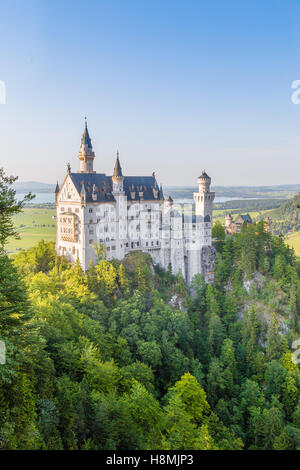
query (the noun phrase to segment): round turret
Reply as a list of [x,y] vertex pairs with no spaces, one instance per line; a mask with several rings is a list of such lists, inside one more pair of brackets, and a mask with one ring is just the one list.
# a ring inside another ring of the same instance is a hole
[[209,192],[210,189],[211,179],[204,170],[203,170],[201,174],[198,178],[199,192]]
[[231,226],[233,219],[230,213],[226,215],[225,218],[225,227],[228,228]]
[[169,196],[166,202],[166,206],[169,207],[171,207],[173,204],[173,198],[172,200],[171,196]]

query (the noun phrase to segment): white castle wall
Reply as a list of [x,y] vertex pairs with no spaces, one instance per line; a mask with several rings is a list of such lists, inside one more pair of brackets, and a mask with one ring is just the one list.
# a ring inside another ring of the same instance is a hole
[[[105,245],[108,259],[116,258],[121,260],[129,252],[135,250],[141,250],[150,254],[154,262],[166,270],[171,262],[173,274],[181,271],[189,286],[195,274],[202,273],[203,269],[202,252],[203,247],[211,247],[212,210],[214,194],[209,191],[209,185],[199,184],[199,192],[194,194],[197,221],[193,221],[192,217],[183,218],[181,213],[175,210],[174,205],[169,202],[165,204],[163,200],[153,201],[128,201],[120,185],[114,186],[114,202],[84,203],[78,194],[70,177],[67,176],[57,197],[57,233],[56,250],[59,255],[65,256],[74,264],[78,258],[84,270],[88,269],[90,262],[96,262],[94,243],[99,242]],[[72,229],[70,239],[66,240],[66,235],[60,230],[64,229],[63,221],[68,218],[75,217],[75,227],[76,237],[72,241]],[[213,279],[211,274],[205,278],[209,281]]]

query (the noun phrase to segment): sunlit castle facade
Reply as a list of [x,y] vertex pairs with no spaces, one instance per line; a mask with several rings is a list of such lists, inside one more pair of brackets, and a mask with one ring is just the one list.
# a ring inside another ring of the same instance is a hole
[[57,226],[56,249],[58,255],[64,256],[74,264],[78,258],[83,269],[87,270],[91,262],[96,262],[95,243],[101,243],[105,248],[107,259],[123,259],[126,254],[136,250],[140,250],[150,255],[155,263],[167,270],[171,262],[173,274],[181,273],[189,286],[195,274],[201,273],[207,282],[212,282],[214,278],[213,272],[215,256],[215,250],[212,245],[212,212],[215,193],[210,191],[211,178],[203,171],[198,180],[198,192],[194,193],[194,204],[178,205],[170,198],[164,199],[162,186],[158,186],[154,173],[150,176],[125,176],[122,171],[118,153],[112,176],[95,172],[93,164],[95,156],[86,122],[79,153],[80,169],[77,173],[71,172],[70,164],[61,189],[57,183],[56,190]]

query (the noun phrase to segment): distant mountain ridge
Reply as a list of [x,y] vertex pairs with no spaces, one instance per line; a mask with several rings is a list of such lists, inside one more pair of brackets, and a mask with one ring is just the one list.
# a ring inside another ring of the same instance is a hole
[[[218,197],[256,198],[282,198],[284,199],[291,198],[300,192],[300,184],[290,184],[288,185],[262,186],[217,186],[211,187]],[[26,182],[16,182],[13,186],[17,193],[25,193],[29,192],[38,193],[54,193],[56,185],[54,184],[44,183],[36,181],[28,181]],[[164,193],[165,197],[171,196],[173,198],[193,198],[193,192],[197,191],[197,186],[164,186]]]
[[33,181],[29,181],[27,182],[18,182],[14,183],[13,187],[16,191],[18,193],[26,193],[30,192],[37,193],[53,193],[55,190],[56,185],[55,184],[51,184]]
[[[260,186],[212,186],[212,190],[216,192],[216,197],[245,198],[267,198],[286,199],[294,197],[300,190],[300,184],[292,184],[288,185]],[[193,198],[193,192],[196,191],[196,187],[192,186],[178,187],[180,186],[167,186],[163,188],[165,196],[170,196],[174,199]]]

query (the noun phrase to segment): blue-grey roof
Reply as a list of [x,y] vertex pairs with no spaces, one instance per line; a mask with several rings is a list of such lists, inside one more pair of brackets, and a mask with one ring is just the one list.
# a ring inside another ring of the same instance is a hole
[[240,214],[236,217],[235,222],[239,222],[238,221],[239,218],[243,220],[243,222],[245,222],[251,224],[252,222],[252,220],[249,214],[243,215]]
[[242,219],[246,222],[248,223],[252,223],[252,220],[250,216],[248,215],[250,214],[245,214],[247,215],[241,215]]
[[[70,176],[79,194],[81,193],[83,183],[86,194],[86,202],[105,202],[116,201],[112,193],[113,187],[112,177],[99,173],[70,173]],[[151,176],[124,176],[124,190],[128,200],[140,200],[139,191],[143,191],[143,200],[156,200],[162,198],[156,180]],[[153,187],[158,190],[158,199],[154,197]],[[93,189],[95,194],[97,194],[97,200],[92,199]],[[131,192],[135,192],[135,198],[131,198]]]
[[115,165],[114,170],[113,176],[118,177],[122,177],[123,175],[122,176],[122,171],[119,159],[119,153],[117,153],[117,157]]
[[92,149],[91,139],[90,138],[87,126],[87,123],[85,123],[85,125],[84,134],[83,132],[81,143],[86,145],[90,148]]
[[153,188],[158,191],[158,196],[157,200],[161,198],[160,191],[155,178],[152,176],[124,176],[124,191],[127,196],[128,200],[132,200],[131,196],[131,192],[135,192],[135,200],[139,198],[139,194],[138,196],[139,191],[143,191],[143,200],[155,200]]
[[210,179],[210,178],[205,171],[204,169],[202,172],[202,174],[197,178],[209,179]]

